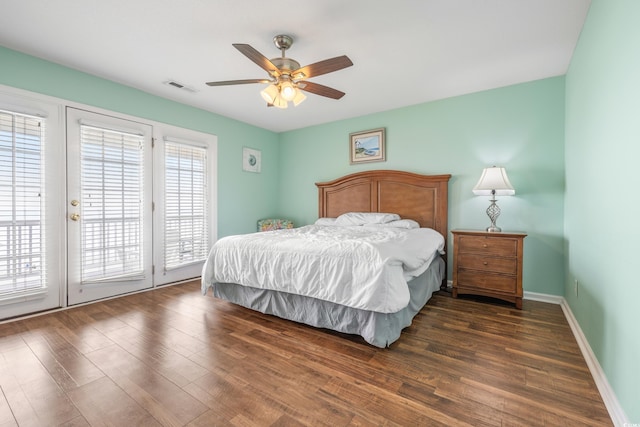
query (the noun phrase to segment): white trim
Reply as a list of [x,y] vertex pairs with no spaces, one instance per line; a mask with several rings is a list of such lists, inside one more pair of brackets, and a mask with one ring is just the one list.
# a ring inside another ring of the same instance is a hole
[[[166,142],[181,144],[207,149],[212,146],[210,141],[200,141],[191,139],[187,139],[169,136],[163,136],[163,140]],[[203,139],[205,138],[210,139],[210,135],[205,134]]]
[[560,305],[564,299],[563,297],[554,295],[538,293],[534,292],[524,291],[523,295],[523,299],[528,300],[536,301]]
[[47,112],[41,111],[35,109],[31,109],[22,105],[16,105],[15,107],[8,103],[0,102],[0,111],[11,114],[21,114],[21,115],[39,119],[45,119],[49,117],[49,115]]
[[29,301],[38,299],[40,300],[45,299],[48,293],[48,288],[45,287],[44,289],[32,290],[13,294],[9,294],[11,296],[0,299],[0,306],[14,304],[20,302]]
[[[121,134],[131,135],[141,137],[145,136],[145,133],[138,129],[129,129],[118,125],[101,123],[97,121],[88,120],[83,118],[78,120],[78,123],[82,126],[89,127],[99,131],[107,130],[113,132]],[[114,118],[111,115],[109,118],[110,119]]]
[[560,305],[563,311],[589,369],[593,377],[604,403],[615,426],[623,427],[630,424],[629,420],[626,415],[607,379],[605,374],[571,310],[565,298],[562,298]]

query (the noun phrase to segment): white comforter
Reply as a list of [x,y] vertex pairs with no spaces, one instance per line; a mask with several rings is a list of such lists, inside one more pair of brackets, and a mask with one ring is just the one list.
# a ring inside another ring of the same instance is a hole
[[444,237],[434,230],[426,228],[407,229],[361,226],[331,226],[309,225],[300,228],[231,236],[220,239],[213,247],[203,268],[202,281],[202,293],[217,282],[239,284],[256,288],[274,290],[303,295],[361,309],[384,313],[394,313],[408,305],[409,292],[407,281],[425,271],[433,259],[444,247]]

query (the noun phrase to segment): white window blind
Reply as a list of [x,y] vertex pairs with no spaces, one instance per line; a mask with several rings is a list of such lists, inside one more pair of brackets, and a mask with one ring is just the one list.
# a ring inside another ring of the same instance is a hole
[[143,136],[136,134],[81,124],[80,128],[81,138],[81,204],[81,256],[82,284],[126,277],[138,277],[143,274],[142,239],[143,234],[142,211],[144,197],[143,192]]
[[44,263],[44,210],[42,193],[43,185],[43,165],[42,156],[45,139],[45,119],[8,111],[0,110],[0,300],[7,299],[26,294],[42,292],[46,290]]
[[165,140],[165,220],[164,259],[165,271],[205,260],[208,245],[207,214],[207,190],[206,149],[201,147],[169,140]]

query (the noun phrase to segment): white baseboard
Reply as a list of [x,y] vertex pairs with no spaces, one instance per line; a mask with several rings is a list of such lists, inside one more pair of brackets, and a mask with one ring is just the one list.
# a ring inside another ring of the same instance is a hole
[[546,294],[524,291],[523,294],[523,299],[536,301],[560,305],[564,299],[563,297],[554,295]]
[[608,381],[604,372],[571,310],[565,298],[562,298],[560,305],[570,326],[595,382],[614,425],[620,427],[631,425],[613,390]]

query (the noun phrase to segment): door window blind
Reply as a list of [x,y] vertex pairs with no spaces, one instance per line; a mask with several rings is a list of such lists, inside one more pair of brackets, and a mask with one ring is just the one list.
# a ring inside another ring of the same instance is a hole
[[208,245],[207,214],[207,191],[206,148],[165,140],[165,218],[164,259],[165,271],[205,260]]
[[81,259],[82,283],[86,283],[126,277],[136,277],[143,274],[142,240],[143,174],[143,135],[80,124],[81,140],[81,184],[80,218],[81,226]]
[[43,118],[8,111],[0,110],[0,300],[12,298],[25,294],[44,292],[46,288],[44,266],[44,227],[43,214],[44,210],[42,193],[43,189],[43,147],[45,140],[45,122]]

